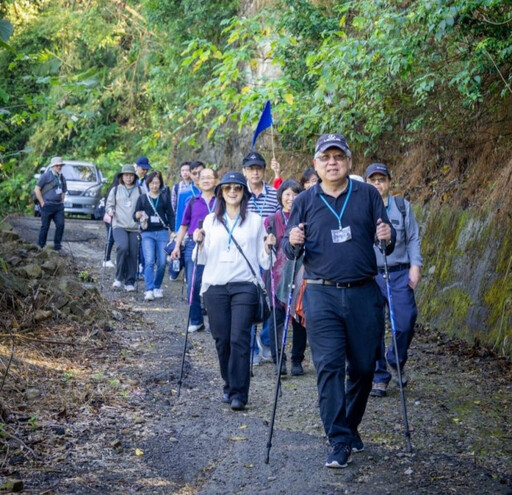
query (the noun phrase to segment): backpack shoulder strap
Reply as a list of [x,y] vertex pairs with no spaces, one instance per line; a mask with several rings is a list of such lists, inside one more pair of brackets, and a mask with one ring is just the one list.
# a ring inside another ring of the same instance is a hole
[[395,203],[403,218],[404,228],[405,243],[407,244],[407,235],[406,216],[406,212],[405,199],[402,197],[396,196],[398,197],[394,197],[395,201]]

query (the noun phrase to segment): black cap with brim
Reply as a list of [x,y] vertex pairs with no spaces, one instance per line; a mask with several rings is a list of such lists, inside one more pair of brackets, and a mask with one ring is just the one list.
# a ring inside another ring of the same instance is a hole
[[351,156],[351,152],[349,148],[345,137],[341,134],[323,134],[318,140],[315,147],[315,153],[321,153],[325,152],[328,148],[337,148],[345,152],[347,156]]
[[239,172],[235,171],[230,171],[223,175],[220,182],[216,185],[215,190],[215,194],[217,194],[222,185],[229,184],[241,184],[248,192],[247,182],[243,174]]
[[378,173],[379,174],[384,175],[391,179],[391,176],[387,166],[381,163],[372,163],[374,164],[369,165],[366,170],[365,175],[367,179],[371,176]]
[[242,167],[257,166],[264,168],[266,165],[265,159],[263,157],[260,153],[252,151],[243,158]]

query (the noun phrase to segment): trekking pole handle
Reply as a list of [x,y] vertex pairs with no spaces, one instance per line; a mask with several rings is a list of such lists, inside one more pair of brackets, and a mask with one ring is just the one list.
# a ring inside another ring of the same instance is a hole
[[[304,234],[304,243],[300,244],[297,244],[294,248],[294,254],[295,258],[298,258],[300,253],[300,251],[303,247],[305,242],[306,234],[306,230],[307,224],[308,223],[304,222],[296,226],[302,230]],[[302,225],[302,228],[299,226]]]

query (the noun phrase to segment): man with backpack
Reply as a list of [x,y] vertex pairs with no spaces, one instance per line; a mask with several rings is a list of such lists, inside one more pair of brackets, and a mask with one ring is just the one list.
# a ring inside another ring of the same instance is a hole
[[61,157],[53,157],[47,170],[40,176],[34,189],[34,193],[40,205],[41,219],[41,228],[39,234],[38,244],[42,249],[46,244],[48,232],[52,219],[55,225],[54,250],[60,252],[62,247],[61,244],[63,236],[65,223],[64,208],[64,199],[67,188],[66,180],[61,172],[64,163]]
[[[421,277],[422,258],[420,248],[419,228],[412,209],[410,203],[402,197],[390,195],[391,181],[391,175],[386,165],[379,163],[373,163],[366,170],[366,181],[374,186],[379,192],[386,207],[388,216],[397,233],[395,249],[387,258],[390,288],[392,296],[398,350],[395,350],[391,344],[386,351],[384,340],[382,340],[380,357],[377,361],[370,395],[377,397],[384,397],[390,378],[399,386],[397,368],[400,366],[403,387],[407,385],[408,380],[403,370],[407,360],[409,347],[413,338],[416,319],[418,314],[414,294]],[[375,247],[378,269],[376,280],[383,296],[387,300],[386,282],[383,277],[384,273],[384,261],[383,256],[379,249]],[[388,370],[386,364],[390,367],[391,375]]]

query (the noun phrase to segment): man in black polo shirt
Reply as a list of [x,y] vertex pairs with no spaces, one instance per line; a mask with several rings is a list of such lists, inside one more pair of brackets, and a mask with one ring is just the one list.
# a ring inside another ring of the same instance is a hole
[[[317,375],[320,411],[325,431],[333,448],[325,465],[334,468],[346,467],[351,460],[351,452],[363,450],[363,444],[357,430],[363,416],[371,388],[375,363],[384,326],[383,298],[373,277],[378,273],[373,245],[376,240],[385,242],[387,255],[393,251],[396,233],[390,225],[384,205],[377,191],[372,186],[349,178],[352,163],[350,150],[342,134],[327,134],[320,137],[315,147],[314,166],[321,181],[297,197],[293,205],[283,246],[288,258],[293,259],[303,246],[305,253],[304,261],[306,285],[304,300],[308,338]],[[349,367],[348,379],[345,386],[346,363]],[[307,223],[305,234],[303,227]]]

